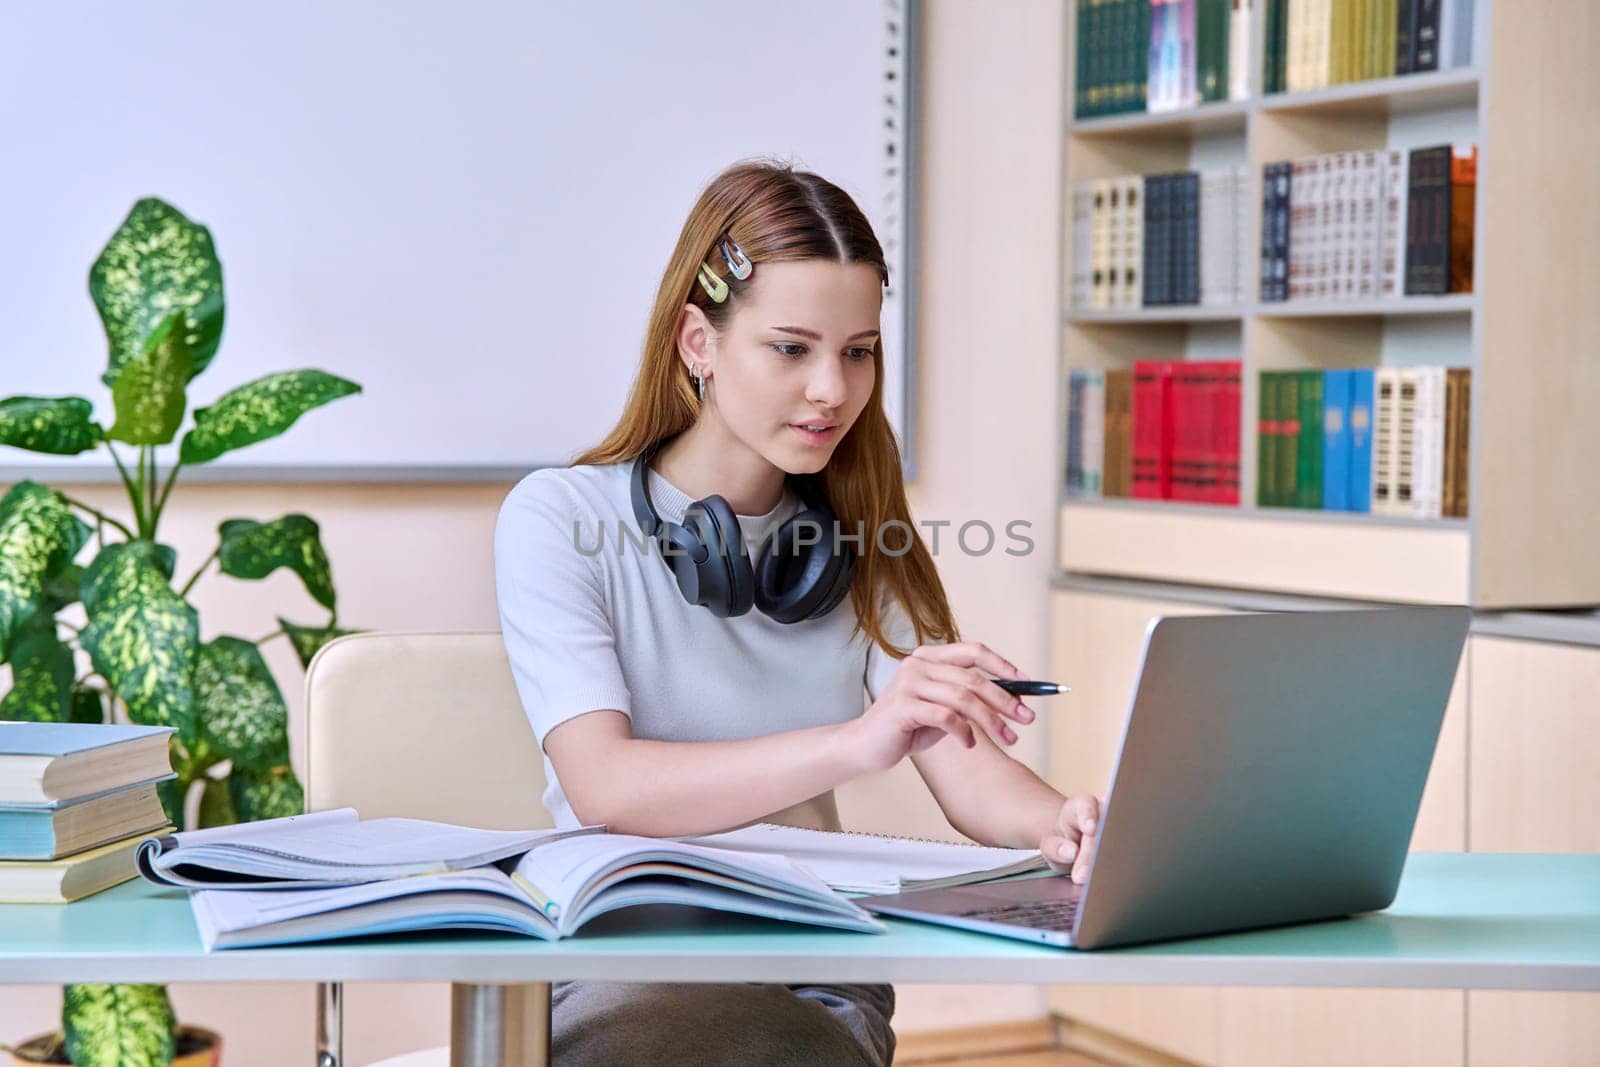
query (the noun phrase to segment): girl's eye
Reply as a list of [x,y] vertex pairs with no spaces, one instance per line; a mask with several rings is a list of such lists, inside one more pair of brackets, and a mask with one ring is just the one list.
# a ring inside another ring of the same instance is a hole
[[[804,355],[806,351],[806,346],[796,343],[774,343],[770,346],[782,355],[791,358],[797,358]],[[856,361],[871,360],[873,352],[872,348],[855,347],[847,350],[852,360]]]

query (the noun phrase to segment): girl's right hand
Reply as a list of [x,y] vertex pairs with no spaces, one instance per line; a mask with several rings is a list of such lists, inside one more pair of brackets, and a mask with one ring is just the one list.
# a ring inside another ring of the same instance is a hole
[[979,642],[919,646],[901,662],[882,693],[861,717],[847,724],[854,756],[867,772],[888,769],[908,755],[925,750],[948,735],[965,748],[977,744],[975,730],[982,730],[1002,749],[1016,742],[1016,734],[1004,720],[1009,718],[1019,723],[1032,722],[1036,714],[1019,699],[999,687],[983,670],[1001,678],[1021,679],[1026,676],[1014,665]]

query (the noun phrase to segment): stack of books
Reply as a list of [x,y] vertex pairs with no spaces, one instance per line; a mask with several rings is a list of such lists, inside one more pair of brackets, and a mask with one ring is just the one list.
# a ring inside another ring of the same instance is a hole
[[1246,246],[1245,230],[1251,220],[1247,171],[1242,167],[1126,176],[1074,183],[1071,192],[1072,241],[1071,302],[1076,310],[1120,310],[1173,305],[1235,306],[1245,301],[1241,266]]
[[1181,110],[1205,102],[1248,98],[1248,57],[1252,0],[1079,0],[1076,10],[1076,77],[1075,114],[1079,119],[1124,112]]
[[1342,83],[1471,66],[1478,23],[1474,16],[1474,0],[1265,0],[1264,81],[1266,93],[1306,91]]
[[113,724],[0,722],[0,903],[63,903],[93,894],[136,876],[135,854],[141,842],[169,829],[156,784],[174,777],[168,752],[172,728]]
[[1231,506],[1239,505],[1239,458],[1242,363],[1238,360],[1137,361],[1131,369],[1072,368],[1068,374],[1066,492],[1073,498],[1136,498]]
[[1472,292],[1477,148],[1471,143],[1461,143],[1404,150],[1350,151],[1266,164],[1263,173],[1260,285],[1261,301],[1306,300],[1345,301]]
[[1467,517],[1471,382],[1470,368],[1422,367],[1261,372],[1258,410],[1258,506],[1319,509],[1416,518]]

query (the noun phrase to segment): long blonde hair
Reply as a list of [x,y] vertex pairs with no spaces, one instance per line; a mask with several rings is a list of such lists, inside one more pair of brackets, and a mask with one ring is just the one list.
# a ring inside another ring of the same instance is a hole
[[[873,265],[887,285],[888,267],[871,226],[848,194],[819,176],[774,161],[745,161],[728,168],[706,187],[689,214],[662,279],[649,320],[639,371],[619,422],[601,443],[579,455],[571,465],[626,463],[695,424],[701,405],[677,351],[678,326],[685,303],[694,303],[717,330],[724,330],[747,285],[719,268],[731,292],[725,303],[712,302],[696,280],[701,262],[722,263],[712,252],[725,235],[741,247],[758,271],[762,262],[814,259]],[[914,626],[917,643],[960,639],[947,598],[928,549],[912,521],[903,479],[901,453],[882,406],[883,352],[881,337],[873,345],[875,375],[871,398],[822,471],[821,482],[844,531],[864,531],[851,596],[857,619],[853,635],[862,632],[894,656],[910,654],[886,641],[876,591],[887,587],[901,603]],[[878,544],[880,529],[889,550],[883,553]]]

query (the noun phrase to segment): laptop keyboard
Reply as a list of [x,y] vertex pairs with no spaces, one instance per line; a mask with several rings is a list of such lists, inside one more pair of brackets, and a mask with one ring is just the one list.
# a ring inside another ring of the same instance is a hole
[[988,906],[958,913],[961,917],[997,923],[1049,930],[1070,930],[1077,911],[1080,897],[1067,900],[1047,901]]

